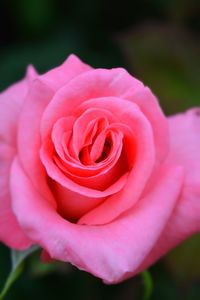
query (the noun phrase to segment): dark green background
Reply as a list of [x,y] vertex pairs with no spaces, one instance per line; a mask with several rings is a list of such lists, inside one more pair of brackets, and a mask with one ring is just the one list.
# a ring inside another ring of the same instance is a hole
[[[75,53],[88,63],[95,67],[103,67],[107,68],[121,66],[150,86],[159,99],[166,114],[172,114],[200,104],[200,51],[199,44],[200,22],[200,2],[196,0],[146,0],[141,1],[77,0],[72,1],[46,0],[0,0],[0,91],[23,76],[27,65],[32,63],[39,72],[43,72],[63,62],[70,53]],[[138,276],[116,286],[106,286],[99,280],[66,264],[56,264],[48,266],[39,263],[39,252],[27,261],[25,271],[9,293],[6,299],[10,300],[45,299],[79,299],[83,300],[110,299],[122,300],[131,299],[142,299],[143,287],[142,278]],[[152,299],[173,300],[200,300],[200,239],[197,235],[179,247],[151,268],[154,284],[154,289]],[[2,286],[9,269],[9,251],[1,244],[0,249],[0,286]]]

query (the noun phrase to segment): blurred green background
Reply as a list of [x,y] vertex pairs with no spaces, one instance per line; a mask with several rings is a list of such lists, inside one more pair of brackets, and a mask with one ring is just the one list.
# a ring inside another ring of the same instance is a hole
[[[166,114],[172,114],[200,104],[200,39],[200,0],[138,0],[134,1],[78,0],[71,1],[49,0],[0,0],[0,91],[22,77],[28,64],[33,64],[39,72],[43,72],[63,62],[70,53],[75,53],[83,60],[95,67],[124,67],[132,74],[140,79],[153,90],[158,97]],[[114,299],[119,300],[142,299],[143,291],[143,284],[142,277],[138,276],[116,286],[106,286],[99,280],[66,264],[43,265],[39,260],[39,252],[27,261],[25,271],[5,298],[9,300],[46,299],[80,299],[87,300]],[[200,300],[200,236],[196,235],[173,251],[150,269],[153,278],[154,288],[151,299],[174,300]],[[9,272],[10,263],[9,250],[0,244],[0,288]]]

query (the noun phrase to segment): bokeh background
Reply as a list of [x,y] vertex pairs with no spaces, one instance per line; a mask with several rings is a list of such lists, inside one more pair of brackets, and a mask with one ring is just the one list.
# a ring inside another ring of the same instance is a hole
[[[0,0],[0,91],[24,76],[26,66],[31,63],[41,73],[63,62],[70,53],[75,53],[83,60],[95,67],[103,67],[108,68],[121,66],[126,68],[129,72],[140,79],[153,90],[158,97],[166,114],[172,114],[200,104],[200,0],[138,0],[134,1],[84,0],[63,1],[57,0]],[[46,299],[65,299],[98,300],[103,299],[116,300],[143,299],[143,281],[141,276],[135,277],[121,284],[114,286],[106,286],[98,279],[78,270],[70,265],[57,263],[50,265],[45,265],[39,262],[39,251],[26,262],[25,271],[5,298],[9,300]],[[150,268],[154,287],[151,299],[174,300],[200,300],[200,235],[198,234],[174,250],[156,264]],[[0,289],[10,269],[9,249],[0,244]]]

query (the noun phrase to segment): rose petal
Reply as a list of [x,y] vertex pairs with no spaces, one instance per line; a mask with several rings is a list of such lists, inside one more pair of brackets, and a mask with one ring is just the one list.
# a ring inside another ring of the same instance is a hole
[[[135,158],[135,162],[133,167],[129,174],[125,188],[117,194],[110,197],[108,201],[106,201],[79,220],[80,224],[94,225],[107,223],[111,221],[129,208],[133,207],[138,200],[153,170],[155,159],[155,152],[152,129],[148,121],[138,107],[133,103],[113,97],[104,97],[106,98],[93,99],[86,101],[77,108],[78,113],[85,110],[88,107],[93,107],[104,108],[112,111],[122,124],[126,124],[133,133],[136,146],[136,153],[132,153]],[[130,151],[129,156],[130,156],[133,148],[132,147],[126,151]]]
[[68,220],[77,222],[77,220],[89,211],[93,209],[103,202],[107,198],[90,198],[74,192],[67,189],[63,187],[59,184],[54,181],[50,182],[51,190],[52,190],[57,202],[58,207],[58,211],[61,215],[62,216]]
[[11,209],[10,201],[9,182],[10,167],[16,152],[16,136],[17,124],[19,116],[30,81],[36,76],[36,71],[29,65],[26,75],[25,79],[13,85],[6,90],[2,93],[0,93],[0,118],[1,122],[0,133],[0,240],[10,247],[18,249],[22,249],[28,247],[31,243],[29,239],[25,236],[20,227]]
[[185,114],[179,114],[169,118],[170,138],[170,154],[168,160],[170,162],[175,162],[183,166],[185,170],[185,175],[183,189],[180,198],[172,215],[170,218],[168,223],[155,246],[150,254],[143,263],[142,268],[146,267],[158,259],[168,251],[182,241],[193,234],[200,231],[200,115],[200,108],[188,110]]
[[[146,197],[142,199],[136,209],[131,210],[125,215],[113,222],[104,226],[83,226],[70,223],[60,217],[57,213],[41,195],[36,191],[16,159],[12,168],[11,186],[13,201],[13,208],[21,225],[30,237],[48,252],[52,258],[64,261],[70,262],[81,269],[101,278],[108,283],[115,283],[125,279],[133,275],[135,271],[153,247],[171,214],[175,204],[182,185],[182,169],[167,166],[157,174],[157,183]],[[32,214],[27,214],[28,210]]]
[[55,89],[66,83],[79,74],[88,70],[88,66],[82,63],[79,59],[72,55],[66,61],[63,65],[43,75],[38,77],[31,85],[23,107],[19,124],[18,137],[18,153],[24,169],[35,185],[51,203],[55,206],[55,202],[50,192],[46,182],[46,176],[44,168],[41,163],[39,155],[40,145],[40,131],[41,117],[44,110],[51,100],[55,92]]
[[168,155],[169,145],[169,141],[168,124],[165,116],[164,115],[156,98],[152,92],[148,87],[147,87],[140,89],[136,94],[134,88],[131,89],[125,93],[122,97],[131,101],[132,101],[138,105],[149,121],[152,127],[153,132],[154,136],[155,147],[156,151],[156,155],[159,161],[163,161],[163,159],[166,158],[167,153]]
[[[104,109],[100,109],[90,108],[88,110],[83,113],[80,117],[78,117],[73,127],[73,147],[77,157],[80,152],[80,151],[85,145],[85,140],[84,135],[88,134],[86,130],[88,122],[94,119],[104,119],[105,121],[105,126],[117,119],[112,115],[112,113]],[[101,128],[102,132],[103,128]]]
[[44,82],[47,85],[53,90],[56,92],[59,89],[66,84],[73,78],[78,75],[87,71],[92,70],[92,67],[82,62],[76,55],[72,54],[70,55],[69,55],[65,62],[58,67],[54,68],[41,76],[40,75],[40,80]]
[[130,88],[135,90],[135,93],[144,86],[142,83],[129,75],[124,69],[114,69],[110,70],[102,69],[96,69],[82,74],[77,76],[57,92],[45,111],[43,117],[41,124],[42,124],[41,130],[43,141],[50,135],[52,128],[54,124],[59,118],[68,116],[73,113],[74,109],[83,102],[91,98],[113,96],[119,97],[123,94]]
[[51,141],[47,141],[45,144],[44,142],[40,152],[41,159],[46,169],[47,173],[51,179],[52,179],[61,185],[65,188],[69,189],[69,190],[90,198],[94,197],[95,198],[103,198],[109,195],[111,195],[117,192],[122,189],[126,182],[128,174],[125,174],[116,182],[103,191],[83,186],[77,183],[63,173],[59,167],[54,163],[53,159],[53,155],[54,151]]
[[56,204],[46,182],[46,173],[39,156],[40,142],[40,134],[39,129],[40,123],[40,119],[44,109],[50,100],[54,92],[45,85],[37,78],[31,83],[31,85],[23,106],[22,112],[20,116],[17,141],[18,145],[18,152],[19,158],[25,171],[28,175],[32,181],[35,186],[52,205],[56,206]]
[[[104,224],[109,222],[131,207],[137,202],[152,171],[154,166],[154,148],[152,132],[150,124],[137,106],[131,102],[112,97],[106,97],[104,98],[92,99],[85,102],[79,106],[75,112],[78,114],[85,111],[88,107],[103,108],[113,112],[118,119],[132,130],[134,134],[137,147],[135,164],[133,170],[130,172],[127,183],[126,181],[127,177],[122,176],[119,180],[107,189],[103,191],[88,188],[77,184],[64,175],[55,165],[52,159],[53,151],[50,141],[45,142],[41,150],[41,159],[46,169],[49,176],[64,187],[70,190],[85,196],[92,197],[105,197],[109,195],[113,195],[110,199],[87,214],[80,219],[81,224]],[[126,183],[126,189],[122,191],[125,181]],[[113,194],[121,191],[116,195]]]

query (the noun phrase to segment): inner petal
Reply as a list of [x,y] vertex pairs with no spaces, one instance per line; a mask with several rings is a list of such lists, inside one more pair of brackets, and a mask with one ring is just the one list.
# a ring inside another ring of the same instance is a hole
[[[66,141],[67,140],[70,138],[73,126],[75,119],[74,117],[68,117],[64,118],[61,118],[54,124],[51,135],[52,141],[54,145],[56,153],[57,153],[59,157],[61,157],[62,160],[65,161],[65,148],[63,144],[63,138],[64,136]],[[71,157],[70,158],[71,160]]]
[[[99,109],[91,108],[89,109],[88,109],[79,116],[75,122],[73,128],[72,146],[76,155],[78,156],[82,148],[87,145],[93,143],[93,141],[99,133],[103,131],[109,124],[117,120],[116,119],[109,111],[103,109]],[[97,120],[94,122],[98,125],[94,126],[95,125],[94,123],[90,124],[88,123],[93,120]]]
[[[40,153],[41,160],[46,169],[48,176],[63,187],[82,195],[93,198],[101,198],[106,197],[110,195],[112,195],[118,192],[123,188],[126,183],[128,174],[127,172],[122,175],[119,179],[104,190],[103,191],[98,189],[88,187],[88,185],[84,186],[75,182],[74,178],[70,178],[70,176],[66,176],[66,175],[58,166],[55,162],[54,158],[55,154],[55,149],[53,144],[51,140],[48,140],[44,141],[41,148]],[[84,179],[87,180],[87,178]]]
[[[110,141],[112,139],[110,151],[108,157],[100,162],[96,163],[95,159],[100,157],[102,153],[98,153],[97,157],[91,157],[89,150],[91,150],[87,146],[84,151],[81,159],[83,163],[87,158],[86,155],[88,156],[88,159],[92,160],[92,164],[90,165],[78,163],[66,160],[64,162],[55,152],[54,156],[54,160],[57,165],[66,175],[71,176],[75,178],[87,178],[92,176],[96,176],[98,174],[104,174],[104,173],[109,171],[117,162],[121,154],[123,146],[123,134],[119,132],[112,132],[108,127],[107,132],[108,133],[104,132],[103,131],[101,135],[105,135],[104,138],[105,140],[106,136],[110,137]],[[104,139],[103,141],[102,148],[104,147]],[[88,150],[88,153],[85,151]]]
[[103,150],[100,157],[94,162],[98,163],[105,160],[109,155],[111,148],[110,140],[107,138],[106,138],[103,148]]

